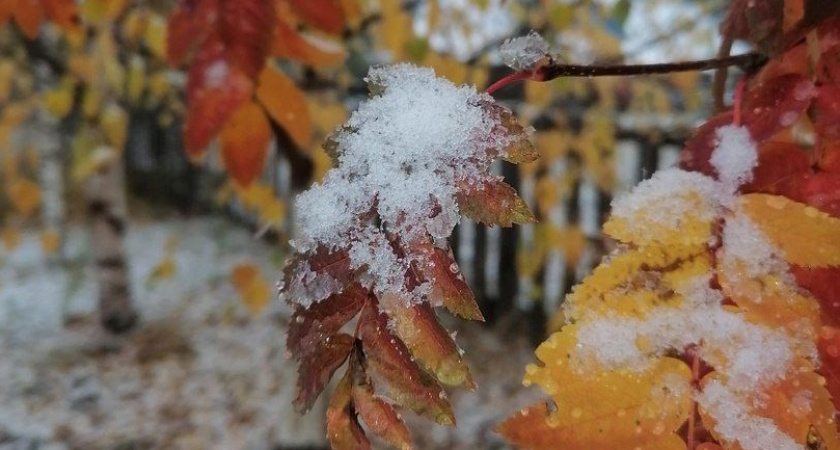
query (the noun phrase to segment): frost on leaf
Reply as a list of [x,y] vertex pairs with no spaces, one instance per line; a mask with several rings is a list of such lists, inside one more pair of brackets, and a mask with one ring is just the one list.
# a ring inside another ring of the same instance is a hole
[[436,307],[470,320],[484,319],[445,242],[463,214],[492,225],[508,226],[533,220],[533,215],[511,187],[489,172],[490,164],[497,159],[519,162],[533,161],[538,156],[528,139],[528,131],[517,123],[512,113],[469,86],[458,86],[436,77],[433,71],[404,64],[371,70],[367,80],[372,95],[323,145],[335,164],[322,181],[296,198],[297,238],[291,243],[296,251],[285,268],[281,295],[295,310],[286,345],[301,367],[297,407],[305,410],[322,390],[334,371],[348,358],[348,372],[333,395],[328,416],[328,434],[335,449],[368,448],[358,417],[367,425],[367,429],[398,448],[408,448],[407,432],[395,409],[404,408],[444,425],[454,425],[455,419],[443,386],[475,386],[452,335],[438,322]]
[[516,71],[533,70],[540,62],[544,62],[550,57],[549,52],[549,45],[536,31],[532,31],[527,35],[506,40],[500,48],[500,55],[504,64]]
[[[756,146],[741,127],[719,129],[712,163],[717,166],[718,181],[704,175],[674,169],[663,171],[613,202],[613,212],[603,231],[621,243],[568,297],[556,322],[561,328],[536,350],[542,365],[529,366],[523,383],[539,385],[557,404],[550,414],[543,406],[524,410],[499,426],[500,432],[521,448],[685,448],[685,423],[701,423],[725,450],[804,449],[810,430],[816,430],[829,448],[836,448],[837,433],[830,393],[833,365],[822,370],[830,383],[822,385],[815,370],[826,347],[819,301],[798,286],[786,261],[802,265],[806,259],[824,267],[832,262],[818,247],[832,247],[833,218],[780,197],[752,194],[736,196],[741,184],[749,180],[756,160]],[[663,384],[666,397],[649,398]],[[694,357],[704,372],[688,368]],[[797,240],[805,236],[816,236],[813,243]],[[701,415],[693,418],[694,403],[700,407]],[[538,435],[547,428],[551,439]]]

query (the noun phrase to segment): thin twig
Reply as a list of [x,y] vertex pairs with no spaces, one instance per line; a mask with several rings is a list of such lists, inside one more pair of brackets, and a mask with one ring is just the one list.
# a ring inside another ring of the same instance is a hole
[[552,63],[540,67],[532,71],[519,72],[506,76],[492,85],[488,92],[492,92],[510,83],[525,79],[535,81],[548,81],[562,77],[589,77],[646,75],[693,71],[702,71],[737,66],[746,71],[751,71],[767,62],[767,57],[759,53],[747,53],[744,54],[719,58],[671,63],[624,65],[588,65]]

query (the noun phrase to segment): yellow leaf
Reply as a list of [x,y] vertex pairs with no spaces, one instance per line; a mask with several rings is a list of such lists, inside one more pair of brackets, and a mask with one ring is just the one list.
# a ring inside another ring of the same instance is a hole
[[167,23],[165,19],[157,15],[153,15],[149,17],[145,31],[145,37],[146,45],[154,56],[161,60],[165,60],[167,52]]
[[41,243],[43,251],[46,255],[52,255],[56,253],[60,247],[61,241],[60,234],[57,230],[51,229],[43,232],[41,236]]
[[272,65],[268,64],[260,75],[256,95],[258,100],[268,112],[272,119],[282,126],[299,146],[304,149],[308,147],[312,139],[312,125],[305,96],[295,85],[293,81]]
[[58,118],[63,118],[69,114],[73,105],[73,100],[75,88],[75,82],[71,76],[63,77],[58,86],[45,94],[44,98],[45,108],[49,113]]
[[37,183],[31,181],[23,178],[16,178],[9,181],[7,187],[7,196],[12,205],[22,216],[27,217],[32,215],[41,202],[41,190]]
[[0,61],[0,103],[5,103],[9,98],[11,93],[13,77],[15,72],[15,64],[9,60]]
[[135,55],[130,58],[129,63],[126,83],[126,96],[129,102],[136,105],[142,96],[145,86],[145,61],[140,57]]
[[109,103],[103,110],[100,120],[108,144],[119,151],[123,151],[127,138],[128,116],[121,107],[114,103]]
[[744,211],[760,228],[767,236],[769,240],[784,251],[786,260],[790,263],[806,267],[828,267],[840,265],[840,220],[811,206],[793,201],[784,197],[765,194],[748,194],[740,197],[740,204]]
[[159,262],[152,270],[147,278],[147,284],[152,284],[164,280],[172,278],[175,274],[177,270],[176,262],[171,255],[167,255],[159,261]]
[[98,90],[94,89],[86,89],[82,101],[82,111],[86,118],[91,119],[99,115],[102,103],[102,96]]
[[235,265],[231,273],[231,281],[235,288],[239,294],[242,301],[252,314],[258,314],[269,302],[271,298],[271,285],[262,276],[259,269],[252,264],[246,263]]
[[[526,386],[537,383],[554,401],[557,409],[544,417],[513,418],[511,423],[504,423],[498,428],[510,441],[523,447],[544,450],[559,449],[644,449],[679,448],[675,434],[689,416],[692,404],[691,373],[687,365],[676,359],[666,357],[655,360],[648,369],[636,372],[624,369],[580,368],[575,365],[576,325],[570,325],[551,336],[537,349],[536,354],[543,365],[528,365],[523,382]],[[550,441],[527,431],[527,421],[545,422],[551,430]],[[518,422],[519,427],[510,426]]]
[[2,240],[3,244],[7,251],[14,251],[20,243],[22,239],[21,231],[15,226],[7,225],[9,226],[4,227],[0,236],[1,241]]

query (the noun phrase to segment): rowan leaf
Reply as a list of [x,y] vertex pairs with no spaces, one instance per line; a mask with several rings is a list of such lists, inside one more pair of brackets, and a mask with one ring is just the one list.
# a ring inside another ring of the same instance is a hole
[[225,124],[220,132],[221,156],[225,169],[240,186],[248,186],[262,174],[272,136],[271,127],[261,107],[254,102],[248,101],[240,106],[232,115]]
[[787,194],[796,184],[802,174],[810,171],[811,159],[802,147],[792,143],[776,141],[769,141],[759,147],[758,152],[758,163],[753,172],[753,179],[741,188],[741,192],[758,192],[774,194]]
[[189,156],[193,159],[197,159],[204,155],[206,147],[221,129],[235,110],[248,99],[252,91],[252,84],[245,73],[230,65],[224,57],[224,47],[220,41],[213,41],[204,46],[197,56],[189,71],[187,86],[187,98],[189,106],[185,121],[185,145]]
[[276,18],[272,1],[266,0],[221,0],[217,18],[219,35],[226,48],[225,53],[230,63],[241,70],[251,79],[257,77],[263,68],[270,49],[272,36]]
[[[530,365],[526,368],[525,385],[538,384],[554,401],[557,410],[547,414],[544,406],[524,411],[500,425],[498,429],[510,442],[523,448],[563,450],[577,448],[596,449],[619,448],[659,448],[660,442],[674,442],[672,436],[688,417],[692,406],[690,381],[691,372],[686,364],[673,358],[659,358],[646,370],[582,368],[575,366],[576,325],[569,325],[548,338],[535,352],[543,366]],[[550,441],[530,429],[545,430],[543,423],[554,429]],[[664,448],[672,448],[670,443]]]
[[440,325],[433,309],[428,303],[424,303],[408,306],[403,298],[393,295],[386,295],[380,303],[391,319],[391,329],[403,342],[408,348],[412,355],[425,369],[436,377],[441,383],[451,386],[459,386],[465,384],[472,388],[475,387],[468,368],[461,359],[460,351],[447,331]]
[[766,80],[757,80],[755,85],[746,90],[743,101],[741,102],[742,120],[756,142],[761,143],[779,131],[794,124],[809,106],[817,91],[810,79],[803,75],[790,73]]
[[827,267],[840,265],[840,219],[832,217],[810,206],[790,200],[784,197],[764,194],[748,194],[740,197],[740,204],[744,211],[761,229],[773,243],[782,249],[788,262],[805,267]]
[[359,330],[370,375],[379,386],[384,385],[386,397],[392,400],[397,404],[429,418],[442,425],[455,425],[455,418],[445,392],[431,376],[418,367],[411,357],[410,350],[389,330],[387,317],[378,311],[378,305],[373,299],[363,311],[359,319]]
[[513,113],[508,109],[496,103],[485,102],[481,102],[482,107],[486,109],[496,124],[495,128],[490,133],[494,139],[504,138],[510,140],[502,155],[503,159],[514,164],[532,162],[538,159],[540,155],[536,149],[528,138],[528,133],[524,127],[519,123]]
[[314,67],[328,67],[337,65],[344,61],[347,55],[343,48],[336,43],[310,34],[297,31],[281,20],[276,27],[272,50],[272,55],[292,59]]
[[271,297],[271,286],[262,276],[259,269],[255,266],[251,264],[243,263],[235,266],[232,271],[231,276],[231,280],[239,295],[242,301],[252,314],[257,314],[267,305]]
[[320,246],[313,253],[296,255],[288,262],[284,272],[284,284],[280,291],[291,303],[309,306],[335,293],[341,292],[350,285],[357,271],[351,267],[349,256],[346,250],[330,250]]
[[308,411],[329,382],[335,372],[344,362],[351,353],[355,344],[355,339],[351,336],[343,333],[339,333],[328,337],[318,344],[318,347],[312,349],[306,361],[301,361],[298,373],[298,380],[297,395],[293,403],[297,411],[303,413]]
[[370,444],[358,421],[354,407],[352,394],[353,388],[352,380],[356,376],[353,371],[348,370],[333,392],[326,414],[327,437],[333,450],[365,450],[370,449]]
[[424,273],[424,278],[432,283],[429,297],[432,304],[436,306],[442,305],[450,312],[465,319],[483,321],[484,319],[474,296],[466,282],[456,262],[447,250],[436,247],[430,252],[430,263],[420,268]]
[[353,387],[352,394],[354,406],[359,416],[373,433],[400,450],[408,450],[412,449],[410,434],[403,421],[390,404],[377,397],[372,388],[367,382]]
[[818,371],[826,380],[826,387],[832,397],[835,409],[840,410],[840,327],[828,326],[823,326],[819,333],[818,348],[821,364]]
[[744,12],[749,30],[751,39],[765,54],[774,55],[782,51],[783,35],[784,5],[784,0],[767,0],[760,2],[747,2]]
[[189,0],[181,0],[174,11],[170,14],[167,29],[167,50],[168,60],[171,65],[176,66],[183,63],[214,31],[213,27],[219,7],[219,0],[203,0],[199,1]]
[[41,203],[42,192],[40,187],[37,183],[24,178],[17,177],[7,182],[6,191],[7,197],[16,211],[24,217],[28,217],[33,214]]
[[514,223],[521,224],[537,221],[525,202],[520,198],[512,187],[500,179],[489,179],[477,185],[466,182],[461,183],[457,195],[457,202],[462,214],[471,219],[491,226],[496,225],[509,228]]
[[[291,355],[299,362],[298,394],[294,403],[298,411],[307,411],[324,388],[334,372],[339,367],[350,350],[345,338],[340,338],[339,330],[358,314],[368,297],[368,293],[360,285],[353,285],[345,290],[307,308],[299,307],[295,309],[288,328],[287,347]],[[348,350],[342,355],[344,349]]]
[[305,96],[295,84],[279,70],[271,65],[267,65],[260,75],[256,92],[256,97],[268,113],[270,117],[287,131],[296,144],[302,148],[308,148],[312,138],[312,125]]
[[316,28],[331,34],[338,36],[343,33],[345,26],[344,13],[341,0],[281,0],[287,3],[298,17],[308,24]]
[[840,327],[840,283],[836,282],[840,279],[840,268],[816,268],[797,266],[792,266],[790,271],[795,278],[797,284],[808,291],[820,302],[821,310],[821,315],[823,324],[836,327]]

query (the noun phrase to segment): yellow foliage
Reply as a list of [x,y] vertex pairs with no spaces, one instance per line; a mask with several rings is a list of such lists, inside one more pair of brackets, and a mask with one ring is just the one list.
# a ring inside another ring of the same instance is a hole
[[133,105],[137,105],[144,91],[146,82],[146,65],[144,59],[134,54],[129,60],[126,84],[126,96],[129,102]]
[[161,60],[165,60],[167,52],[167,22],[163,17],[156,15],[151,15],[149,16],[145,30],[145,42],[150,51],[153,55]]
[[75,80],[70,76],[64,76],[55,88],[47,92],[44,97],[44,107],[49,113],[58,118],[63,118],[69,114],[73,105],[73,101],[75,88]]
[[106,139],[107,143],[119,152],[124,149],[127,139],[128,116],[124,110],[115,103],[109,103],[104,109],[100,119],[100,123]]
[[17,211],[24,217],[30,217],[41,203],[41,190],[38,184],[32,181],[17,177],[7,182],[7,197]]
[[537,349],[536,354],[543,365],[528,365],[524,381],[525,385],[538,384],[554,401],[557,409],[547,416],[547,426],[555,430],[552,442],[543,449],[586,449],[685,448],[665,446],[660,442],[674,442],[672,437],[689,415],[692,403],[690,382],[692,373],[683,362],[670,358],[661,358],[653,362],[647,370],[636,372],[628,370],[601,370],[597,368],[582,368],[576,364],[576,325],[570,325],[551,336]]
[[22,236],[20,231],[17,226],[10,225],[6,225],[0,233],[0,238],[6,250],[11,252],[15,250],[22,240]]
[[782,249],[788,262],[805,267],[828,267],[840,265],[840,220],[810,206],[790,200],[784,197],[764,194],[750,194],[740,197],[740,204],[744,211],[760,228],[768,236],[769,240]]
[[168,254],[169,255],[164,256],[152,270],[146,280],[147,284],[153,284],[163,280],[170,279],[176,274],[177,270],[176,262],[173,256]]
[[41,235],[41,244],[44,254],[48,255],[52,255],[56,253],[59,249],[61,244],[61,238],[60,234],[57,230],[49,229],[44,231]]
[[262,276],[259,268],[249,263],[242,263],[235,266],[231,273],[231,282],[238,293],[242,301],[252,314],[256,315],[268,304],[271,298],[271,287],[267,280]]

